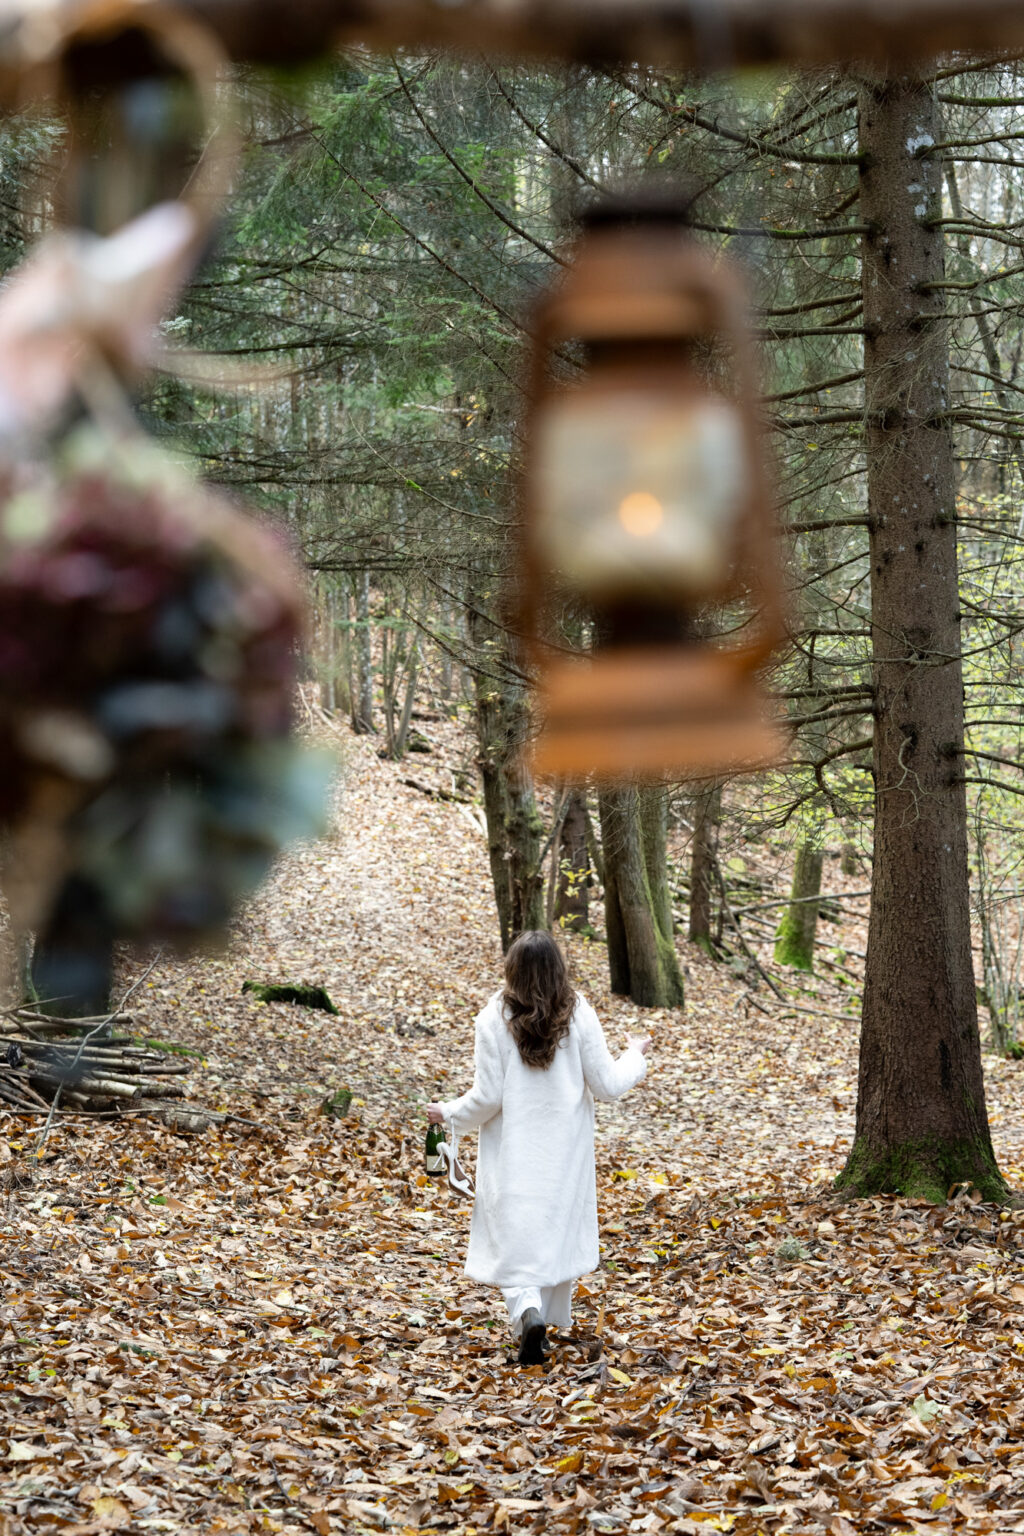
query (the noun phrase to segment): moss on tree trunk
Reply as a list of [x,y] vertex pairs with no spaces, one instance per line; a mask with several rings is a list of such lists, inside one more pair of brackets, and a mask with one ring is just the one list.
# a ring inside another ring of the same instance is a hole
[[914,1141],[897,1142],[875,1152],[865,1138],[858,1138],[851,1151],[846,1166],[835,1182],[836,1187],[864,1196],[874,1194],[896,1194],[940,1204],[945,1202],[954,1186],[967,1183],[978,1189],[984,1199],[998,1203],[1005,1201],[1008,1191],[994,1159],[989,1139],[944,1141],[935,1136]]
[[775,962],[812,972],[819,906],[816,899],[820,892],[824,851],[810,842],[802,842],[798,849],[791,891],[791,902],[784,915],[777,931],[774,952]]

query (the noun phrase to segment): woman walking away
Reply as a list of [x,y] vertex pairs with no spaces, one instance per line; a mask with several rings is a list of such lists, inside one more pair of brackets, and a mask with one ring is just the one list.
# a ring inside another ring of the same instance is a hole
[[459,1099],[427,1106],[430,1122],[448,1121],[456,1132],[481,1128],[476,1191],[465,1272],[473,1279],[502,1288],[522,1365],[540,1364],[546,1352],[546,1327],[568,1327],[575,1279],[597,1267],[599,1260],[594,1143],[594,1099],[615,1100],[644,1077],[650,1037],[627,1037],[627,1050],[614,1060],[594,1010],[572,990],[562,952],[547,932],[527,932],[512,944],[505,962],[505,987],[494,995],[475,1021],[475,1076],[472,1088]]

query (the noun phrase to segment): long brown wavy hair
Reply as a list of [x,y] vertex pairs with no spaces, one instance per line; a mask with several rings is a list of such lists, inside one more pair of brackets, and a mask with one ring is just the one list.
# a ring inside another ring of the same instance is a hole
[[522,933],[511,945],[505,960],[505,985],[503,995],[508,1026],[525,1065],[543,1070],[550,1066],[561,1041],[567,1037],[577,997],[570,983],[566,963],[561,950],[549,934],[541,930]]

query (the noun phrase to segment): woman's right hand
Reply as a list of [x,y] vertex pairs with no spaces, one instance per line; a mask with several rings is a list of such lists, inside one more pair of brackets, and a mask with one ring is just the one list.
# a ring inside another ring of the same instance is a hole
[[651,1035],[639,1036],[635,1036],[627,1034],[626,1038],[627,1044],[627,1049],[633,1047],[639,1050],[645,1056],[648,1054],[652,1041]]

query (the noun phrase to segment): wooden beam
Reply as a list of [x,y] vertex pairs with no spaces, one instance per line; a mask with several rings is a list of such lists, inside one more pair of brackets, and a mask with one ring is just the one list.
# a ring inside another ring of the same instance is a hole
[[[810,67],[855,61],[905,63],[945,53],[1024,54],[1024,3],[1020,0],[286,0],[178,0],[175,8],[208,24],[233,60],[287,66],[357,42],[378,49],[448,49],[469,54],[600,63],[649,63],[712,70],[737,66],[781,65]],[[0,86],[11,82],[35,50],[52,13],[63,21],[99,8],[93,0],[62,0],[51,9],[34,0],[0,0]]]

